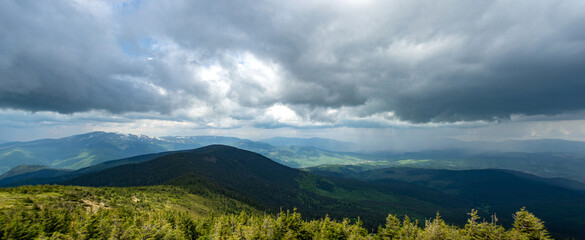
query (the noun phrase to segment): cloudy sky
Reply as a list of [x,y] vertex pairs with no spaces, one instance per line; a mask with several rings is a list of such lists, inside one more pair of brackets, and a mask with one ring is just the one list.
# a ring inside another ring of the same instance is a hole
[[77,0],[65,1],[1,0],[0,6],[0,140],[5,141],[57,137],[98,130],[151,135],[223,135],[256,139],[273,136],[308,137],[327,137],[383,146],[418,143],[424,145],[428,139],[455,138],[466,140],[491,140],[553,138],[585,140],[585,0],[507,0],[381,1],[368,0],[314,1],[173,1],[128,0],[108,1]]

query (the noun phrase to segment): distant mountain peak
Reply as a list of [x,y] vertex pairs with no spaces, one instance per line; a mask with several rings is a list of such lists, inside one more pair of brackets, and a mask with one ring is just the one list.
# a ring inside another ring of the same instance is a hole
[[167,141],[166,139],[155,137],[151,137],[147,135],[141,134],[130,134],[114,132],[95,131],[92,132],[81,134],[63,138],[63,139],[73,141],[87,141],[95,139],[119,140],[128,141]]
[[115,166],[99,172],[90,173],[70,180],[66,184],[76,184],[92,186],[128,186],[143,185],[164,184],[181,177],[192,174],[211,179],[227,179],[234,188],[246,186],[246,182],[262,179],[263,184],[275,184],[275,182],[288,181],[295,178],[300,171],[279,164],[257,153],[225,145],[215,144],[196,149],[166,154],[148,161],[132,164]]

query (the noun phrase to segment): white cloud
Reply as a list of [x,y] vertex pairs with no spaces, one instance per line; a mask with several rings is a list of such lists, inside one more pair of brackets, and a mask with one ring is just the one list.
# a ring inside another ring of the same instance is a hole
[[293,125],[298,125],[302,122],[302,118],[297,115],[293,110],[286,106],[281,104],[275,104],[267,109],[265,113],[267,118],[275,120],[277,123]]
[[[517,136],[580,138],[579,126],[560,122],[585,119],[582,93],[585,89],[582,64],[585,59],[584,1],[570,0],[558,2],[512,1],[447,1],[430,3],[426,1],[261,1],[251,4],[245,2],[155,1],[56,1],[48,2],[5,1],[0,3],[0,25],[6,36],[0,40],[0,75],[5,76],[0,83],[0,107],[4,112],[4,126],[66,126],[65,122],[77,124],[76,129],[99,128],[100,124],[114,123],[114,128],[147,131],[149,127],[174,131],[178,128],[216,129],[288,127],[313,130],[320,128],[436,129],[441,128],[457,129],[470,128],[487,135],[491,125],[512,126],[498,121],[509,121],[520,126],[541,126],[524,131],[513,131]],[[474,133],[454,130],[457,136],[473,138]],[[528,118],[538,118],[551,126],[538,125]],[[30,119],[24,124],[9,119]]]

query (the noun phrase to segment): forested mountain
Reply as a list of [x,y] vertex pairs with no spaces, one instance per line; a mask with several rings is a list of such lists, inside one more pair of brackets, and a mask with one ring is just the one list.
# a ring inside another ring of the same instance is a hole
[[[523,173],[506,170],[489,169],[481,170],[445,170],[406,168],[387,168],[368,170],[364,170],[354,166],[322,166],[306,169],[311,172],[322,176],[341,177],[361,180],[375,185],[389,181],[402,181],[415,184],[421,187],[430,188],[452,196],[457,199],[467,199],[479,212],[490,213],[498,212],[498,216],[504,213],[513,212],[515,208],[524,206],[538,213],[546,219],[549,227],[559,233],[567,233],[577,230],[581,237],[585,232],[579,227],[585,225],[585,221],[582,216],[585,212],[585,185],[577,182],[561,181],[557,179],[546,179]],[[508,224],[512,220],[503,218],[502,222]]]
[[[93,132],[59,139],[47,139],[28,142],[16,142],[0,144],[0,174],[20,165],[42,165],[50,168],[73,169],[78,169],[98,164],[106,161],[159,152],[191,149],[212,144],[221,144],[233,146],[260,153],[288,166],[297,167],[303,167],[330,164],[357,163],[372,160],[368,155],[349,153],[340,153],[308,146],[294,146],[290,145],[277,147],[266,143],[231,137],[207,136],[192,136],[182,137],[174,136],[155,138],[142,135],[123,134],[103,132]],[[337,142],[332,140],[320,139],[318,141],[331,142]]]
[[[582,174],[585,169],[585,154],[577,153],[547,152],[537,152],[533,153],[525,152],[489,152],[481,153],[459,150],[439,150],[435,151],[407,152],[378,152],[367,155],[371,160],[342,165],[351,165],[352,168],[367,170],[391,167],[405,167],[435,169],[465,170],[478,169],[504,169],[522,172],[535,175],[546,178],[562,178],[585,183],[585,175]],[[335,164],[324,164],[327,165],[337,165]]]
[[[364,162],[367,156],[358,154],[332,152],[311,147],[305,147],[291,146],[284,148],[275,147],[265,143],[248,141],[229,138],[201,137],[188,137],[192,139],[203,139],[204,142],[216,139],[225,142],[237,140],[241,142],[233,142],[233,145],[239,146],[245,149],[257,149],[258,152],[273,159],[281,159],[276,161],[288,166],[295,166],[297,161],[301,161],[305,165],[312,166],[321,164],[342,163],[354,162],[355,163]],[[55,169],[40,165],[21,165],[16,167],[12,170],[0,176],[0,186],[13,186],[27,184],[39,184],[55,182],[72,178],[86,173],[93,172],[120,165],[148,161],[160,156],[166,155],[173,152],[160,152],[162,153],[149,154],[104,162],[99,164],[73,171],[69,171],[62,169]]]
[[[47,156],[44,161],[74,154],[82,149],[87,152],[80,157],[53,161],[58,166],[67,162],[77,166],[94,163],[98,164],[76,170],[56,169],[41,165],[26,165],[14,168],[0,177],[0,186],[16,186],[26,184],[64,184],[94,186],[151,186],[163,184],[175,185],[194,193],[210,191],[240,201],[267,212],[276,212],[283,207],[289,209],[297,207],[304,216],[312,218],[328,214],[335,218],[362,216],[366,227],[374,228],[383,222],[387,213],[406,214],[421,221],[433,216],[438,210],[447,221],[462,225],[467,217],[461,213],[476,208],[483,218],[497,212],[502,224],[511,224],[513,212],[525,205],[546,221],[555,236],[572,236],[585,235],[579,226],[584,224],[580,217],[585,211],[584,184],[559,178],[547,179],[524,173],[497,170],[435,171],[429,168],[471,169],[482,168],[505,168],[554,177],[561,176],[581,181],[580,155],[576,153],[476,153],[465,151],[434,151],[405,153],[393,152],[364,154],[335,152],[308,146],[274,146],[267,143],[224,137],[176,137],[152,138],[141,136],[98,132],[55,140],[42,140],[26,143],[6,143],[0,149],[4,152],[0,161],[15,160],[14,154],[39,160],[33,153]],[[193,150],[165,151],[168,149],[180,149],[218,142],[253,150],[263,155],[222,145],[215,145]],[[107,162],[103,157],[140,152],[142,148],[157,153],[135,156]],[[308,170],[321,176],[283,166],[278,163],[296,167],[322,165]],[[411,166],[428,169],[386,168],[390,166],[397,167]],[[92,156],[91,151],[101,152]]]
[[[113,133],[99,132],[93,132],[59,139],[48,139],[29,142],[25,142],[7,143],[0,145],[0,170],[3,172],[7,171],[13,167],[24,164],[44,165],[49,167],[58,168],[77,169],[97,164],[104,161],[139,155],[143,154],[173,150],[162,144],[160,139],[150,137],[142,135],[126,135]],[[191,145],[190,148],[198,147],[200,145]]]
[[165,152],[142,155],[116,160],[106,162],[76,170],[58,169],[49,168],[45,166],[31,165],[20,165],[0,176],[0,186],[18,186],[22,185],[56,183],[77,177],[86,174],[99,171],[113,167],[127,164],[144,162],[166,155],[180,151],[172,151],[170,152]]
[[[3,179],[8,178],[12,178],[16,176],[21,176],[30,173],[32,173],[47,169],[50,169],[46,166],[42,165],[28,165],[24,164],[26,165],[20,165],[11,169],[7,172],[3,174],[0,176],[0,180]],[[53,169],[56,170],[58,169]]]
[[203,225],[203,219],[216,215],[241,213],[241,211],[256,215],[261,214],[258,210],[236,200],[217,194],[209,192],[196,194],[191,193],[180,187],[164,186],[121,188],[93,188],[73,186],[45,185],[0,189],[0,239],[147,239],[151,238],[164,239],[189,239],[196,231],[195,227]]
[[95,188],[71,186],[26,186],[0,190],[0,238],[5,239],[197,239],[261,239],[265,240],[284,239],[470,239],[550,239],[543,222],[525,209],[516,212],[513,216],[515,220],[514,225],[506,228],[496,222],[485,222],[472,210],[465,226],[459,227],[448,224],[437,214],[435,218],[419,222],[406,216],[388,215],[384,224],[379,226],[373,231],[364,227],[359,219],[355,220],[346,219],[336,220],[326,216],[316,220],[302,218],[300,213],[293,211],[281,211],[277,214],[267,214],[238,201],[209,191],[193,194],[180,187],[165,186],[113,188]]
[[[308,216],[319,216],[326,214],[337,217],[363,217],[368,219],[365,223],[373,226],[386,217],[380,212],[368,210],[373,206],[384,212],[408,213],[416,217],[432,216],[437,209],[448,208],[453,206],[439,206],[440,200],[428,196],[434,196],[437,192],[427,190],[423,188],[408,188],[406,183],[389,183],[373,186],[356,181],[337,180],[320,177],[281,165],[259,154],[222,145],[213,145],[203,148],[170,154],[143,163],[122,165],[97,172],[89,173],[61,183],[67,185],[100,186],[135,186],[169,184],[193,188],[196,192],[200,185],[210,186],[220,193],[240,200],[255,206],[260,206],[265,210],[273,212],[283,207],[288,209],[297,208]],[[414,197],[426,196],[419,200]],[[445,198],[450,197],[443,194]]]
[[[292,167],[310,167],[322,165],[349,164],[369,169],[392,167],[407,167],[441,169],[484,169],[489,168],[514,170],[549,178],[564,178],[585,183],[585,177],[582,173],[585,169],[585,155],[581,151],[582,142],[554,140],[514,141],[507,143],[464,142],[457,141],[460,145],[460,150],[443,150],[408,152],[389,152],[357,153],[347,152],[353,144],[328,139],[312,138],[307,139],[293,138],[275,138],[258,141],[229,137],[205,136],[171,137],[151,138],[153,137],[101,132],[94,132],[60,139],[50,139],[19,143],[6,143],[0,145],[0,174],[20,165],[40,165],[52,168],[74,170],[98,164],[106,161],[159,152],[191,149],[212,144],[223,144],[259,153],[277,162]],[[336,149],[343,148],[342,152],[327,150],[322,148]]]
[[[44,183],[58,183],[67,185],[128,187],[134,186],[174,185],[196,194],[211,192],[240,201],[264,211],[274,213],[283,208],[287,209],[298,208],[300,213],[309,218],[321,217],[328,213],[332,218],[361,217],[366,227],[371,229],[383,223],[387,214],[407,215],[421,221],[433,217],[438,210],[447,221],[461,225],[465,223],[467,216],[461,213],[473,208],[478,209],[480,216],[487,217],[496,212],[502,224],[508,225],[513,222],[512,214],[523,206],[527,207],[545,220],[554,236],[577,236],[582,234],[580,217],[584,212],[585,196],[583,192],[550,185],[533,179],[518,177],[510,172],[495,170],[467,171],[446,171],[439,174],[428,170],[396,171],[390,174],[388,168],[355,174],[364,176],[359,179],[340,178],[343,174],[336,177],[322,177],[281,165],[259,154],[223,145],[214,145],[192,150],[154,154],[114,161],[68,173],[56,178],[47,178]],[[321,169],[320,174],[324,175],[325,170]]]

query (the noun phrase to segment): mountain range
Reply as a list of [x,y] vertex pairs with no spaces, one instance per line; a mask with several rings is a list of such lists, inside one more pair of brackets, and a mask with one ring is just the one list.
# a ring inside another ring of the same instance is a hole
[[585,168],[585,158],[579,149],[583,143],[549,140],[512,142],[511,150],[524,149],[516,152],[501,151],[506,144],[496,143],[478,151],[479,142],[464,143],[457,149],[410,152],[381,152],[367,153],[336,151],[352,149],[355,144],[326,139],[274,138],[257,141],[228,137],[205,136],[153,138],[149,136],[100,132],[94,132],[64,138],[0,144],[0,168],[5,172],[0,178],[0,186],[7,187],[34,184],[53,184],[100,187],[161,186],[175,186],[194,194],[213,194],[237,201],[259,210],[273,213],[283,209],[297,209],[309,218],[317,218],[327,214],[335,218],[362,218],[366,226],[373,227],[383,223],[386,214],[408,215],[421,221],[434,216],[438,210],[445,219],[456,224],[464,224],[468,216],[462,214],[474,208],[484,217],[497,213],[502,225],[512,224],[512,213],[525,206],[545,220],[552,233],[558,237],[585,236],[581,226],[585,225],[581,217],[585,211],[585,177],[581,174]]
[[512,213],[525,206],[546,221],[550,231],[558,237],[572,237],[585,235],[581,227],[584,223],[581,217],[585,210],[585,186],[575,183],[578,187],[569,188],[559,185],[556,181],[513,171],[492,169],[463,171],[404,168],[356,169],[360,166],[331,165],[299,170],[282,165],[257,153],[224,145],[211,145],[202,148],[143,155],[103,163],[73,171],[60,170],[37,166],[30,166],[19,171],[15,169],[0,182],[11,186],[27,184],[52,184],[103,187],[117,187],[170,185],[182,188],[193,194],[203,194],[212,193],[242,202],[259,210],[274,213],[280,210],[297,208],[305,217],[314,218],[328,214],[334,218],[361,218],[367,227],[373,227],[383,223],[387,214],[408,215],[421,221],[433,217],[438,210],[444,219],[462,226],[468,217],[464,214],[473,208],[478,210],[483,217],[496,213],[502,225],[512,224]]
[[[584,142],[546,139],[542,140],[510,141],[498,143],[488,142],[465,142],[453,139],[448,145],[452,147],[447,149],[407,152],[348,152],[349,149],[355,149],[356,144],[320,138],[271,138],[258,141],[229,137],[210,136],[164,137],[157,138],[139,135],[99,132],[92,132],[59,139],[47,139],[28,142],[16,142],[0,144],[0,173],[4,173],[19,165],[42,165],[50,168],[74,170],[98,164],[107,161],[144,154],[190,149],[213,144],[224,144],[259,153],[286,166],[298,168],[325,165],[354,165],[366,168],[405,167],[458,170],[495,168],[519,171],[547,178],[563,178],[585,183],[585,177],[582,173],[585,169],[585,154],[581,153],[585,147]],[[333,151],[338,148],[344,151]]]
[[348,152],[357,151],[358,149],[357,144],[350,142],[343,142],[330,139],[322,138],[302,138],[280,137],[272,137],[274,138],[263,139],[258,141],[270,144],[274,146],[284,147],[291,146],[308,146],[322,149],[331,151]]
[[[98,164],[102,162],[144,154],[168,151],[191,149],[212,144],[225,144],[262,153],[275,160],[290,166],[298,167],[305,166],[313,166],[322,164],[359,162],[364,160],[354,156],[354,154],[339,153],[315,147],[320,146],[327,148],[326,144],[332,146],[347,144],[335,140],[315,139],[309,139],[309,143],[298,146],[286,146],[278,147],[262,142],[230,137],[208,136],[190,136],[186,137],[174,136],[156,138],[143,135],[137,135],[102,132],[92,132],[58,139],[46,139],[27,142],[15,142],[0,144],[0,173],[4,173],[14,167],[21,165],[43,165],[53,168],[70,169],[74,170]],[[289,141],[300,142],[301,139],[288,139]],[[319,145],[315,142],[324,142]]]

